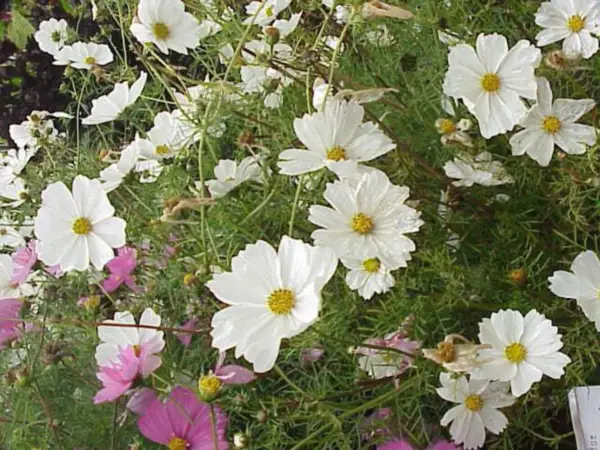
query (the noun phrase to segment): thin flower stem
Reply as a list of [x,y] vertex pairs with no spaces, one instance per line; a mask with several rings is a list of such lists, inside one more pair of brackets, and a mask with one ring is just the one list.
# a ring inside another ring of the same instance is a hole
[[310,395],[308,394],[300,388],[297,384],[290,380],[277,364],[276,365],[275,363],[274,368],[278,375],[291,387],[299,393],[303,395],[303,396],[310,397]]
[[[374,407],[379,406],[390,400],[399,394],[412,387],[415,382],[415,377],[406,381],[401,387],[392,390],[368,402],[364,403],[360,406],[337,416],[338,422],[345,418]],[[316,437],[323,433],[333,425],[330,422],[311,433],[305,438],[289,450],[298,450],[310,442]]]
[[211,437],[213,445],[214,450],[219,450],[218,435],[217,427],[216,418],[214,407],[214,404],[211,403],[209,413],[210,417],[211,433]]
[[53,416],[52,411],[48,403],[45,399],[43,395],[39,385],[35,379],[32,383],[35,391],[42,406],[42,408],[47,419],[48,425],[52,431],[54,438],[56,442],[56,448],[59,450],[63,450],[64,448],[62,445],[56,424]]
[[292,210],[289,224],[288,233],[289,237],[293,237],[293,231],[295,218],[298,205],[301,191],[304,180],[305,175],[303,173],[298,179],[298,183],[297,188],[295,194]]

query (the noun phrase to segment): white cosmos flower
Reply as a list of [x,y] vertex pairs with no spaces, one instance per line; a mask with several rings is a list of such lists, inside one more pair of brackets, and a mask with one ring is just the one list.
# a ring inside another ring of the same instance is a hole
[[264,0],[262,1],[252,1],[245,7],[246,11],[249,16],[244,20],[243,24],[247,25],[251,23],[261,26],[269,25],[271,23],[276,19],[279,13],[285,9],[291,4],[291,0]]
[[105,192],[110,192],[117,188],[124,180],[127,175],[135,168],[139,158],[139,151],[137,141],[134,141],[122,151],[118,162],[110,165],[110,166],[100,172],[100,181]]
[[346,257],[342,259],[343,265],[351,270],[346,275],[345,280],[350,289],[358,291],[359,295],[367,300],[371,299],[375,293],[380,294],[388,292],[394,285],[395,281],[391,271],[376,258],[366,258]]
[[508,384],[503,382],[491,382],[487,380],[477,380],[473,379],[467,380],[465,376],[454,378],[451,373],[444,372],[440,374],[441,387],[436,390],[439,396],[448,401],[459,404],[446,412],[441,421],[442,427],[451,424],[450,433],[456,444],[463,444],[464,450],[477,449],[484,446],[486,435],[486,429],[495,434],[500,434],[508,424],[507,417],[497,409],[514,405],[516,398],[508,393]]
[[24,180],[18,177],[9,184],[1,189],[0,190],[0,207],[9,207],[16,208],[22,205],[28,197],[28,190],[25,185]]
[[581,56],[586,59],[590,57],[598,51],[599,45],[598,40],[591,33],[598,33],[600,29],[600,3],[596,0],[553,0],[541,4],[535,15],[535,23],[544,28],[536,37],[538,46],[542,47],[559,41],[563,40],[563,52],[570,58]]
[[51,119],[46,119],[47,116],[60,117],[72,117],[63,113],[49,113],[46,111],[34,111],[20,124],[16,124],[10,125],[9,129],[10,137],[20,149],[27,149],[31,155],[36,153],[42,143],[51,143],[56,141],[58,137],[58,133]]
[[498,161],[492,161],[492,155],[488,152],[482,152],[474,157],[467,153],[461,152],[453,161],[449,161],[445,164],[444,169],[447,176],[459,180],[453,182],[453,185],[469,187],[474,184],[478,184],[484,186],[494,186],[513,183],[514,181],[512,177],[508,175],[503,165]]
[[534,72],[541,61],[541,52],[527,41],[522,40],[509,50],[506,38],[498,34],[486,35],[480,34],[477,38],[476,49],[466,44],[458,44],[451,48],[448,58],[449,66],[444,82],[444,93],[449,96],[462,99],[469,110],[478,119],[482,136],[487,139],[511,130],[523,118],[527,111],[521,97],[535,100],[537,87]]
[[42,205],[35,220],[35,233],[38,240],[37,251],[40,259],[48,266],[59,264],[64,272],[75,270],[87,270],[91,262],[96,269],[101,270],[114,256],[113,249],[125,246],[125,232],[126,222],[122,219],[114,217],[114,210],[102,188],[99,180],[91,180],[79,174],[74,180],[72,192],[61,182],[50,184],[42,193]]
[[0,154],[0,193],[15,181],[24,169],[26,165],[35,152],[25,149],[21,149],[17,150],[11,149],[7,151],[5,155]]
[[162,172],[163,167],[159,160],[155,160],[150,159],[148,160],[140,160],[136,165],[133,172],[140,173],[140,183],[152,183],[156,181]]
[[35,33],[34,38],[38,44],[41,50],[52,55],[56,55],[60,49],[64,46],[66,41],[68,38],[67,30],[68,26],[67,22],[63,19],[58,21],[53,18],[40,23],[38,31]]
[[363,123],[364,109],[358,102],[333,99],[327,102],[325,110],[310,115],[306,114],[300,119],[294,119],[294,129],[301,142],[306,146],[308,150],[296,149],[287,149],[280,154],[278,165],[283,175],[298,175],[318,170],[325,167],[337,173],[344,172],[352,172],[359,163],[370,161],[385,154],[395,148],[396,144],[390,139],[372,122]]
[[286,77],[278,71],[269,67],[247,65],[241,68],[241,75],[242,81],[239,85],[243,92],[248,93],[258,93],[264,95],[264,106],[271,109],[278,108],[282,103],[283,88],[291,84],[294,81]]
[[26,245],[26,242],[23,235],[15,226],[16,224],[10,219],[8,215],[4,214],[0,218],[0,248],[6,246],[14,248],[23,247]]
[[231,160],[220,160],[216,167],[214,168],[215,180],[207,180],[206,184],[210,193],[213,198],[219,198],[223,197],[238,186],[246,181],[254,181],[262,184],[262,170],[257,157],[249,156],[242,160],[239,164],[235,161]]
[[421,213],[403,203],[409,198],[409,188],[404,186],[394,186],[383,172],[375,170],[361,176],[357,175],[327,184],[324,197],[332,208],[314,204],[309,210],[309,221],[323,228],[313,232],[311,236],[317,245],[331,247],[339,257],[345,258],[360,255],[367,255],[372,258],[378,258],[390,271],[407,265],[407,261],[411,259],[410,253],[416,250],[415,243],[404,234],[417,232],[424,222],[420,218]]
[[55,54],[55,58],[54,65],[67,65],[79,69],[86,69],[90,70],[97,66],[103,66],[113,61],[114,57],[108,45],[103,44],[77,42],[73,44],[64,46],[59,52]]
[[141,155],[146,158],[151,159],[161,160],[173,157],[186,143],[186,139],[181,135],[181,125],[176,116],[166,111],[157,114],[154,119],[154,125],[151,130],[147,133],[147,139],[136,138]]
[[321,307],[321,290],[333,275],[337,266],[337,259],[331,250],[306,244],[301,241],[284,236],[281,240],[278,252],[270,245],[262,240],[248,246],[232,259],[232,272],[217,274],[206,285],[218,299],[230,306],[217,312],[212,319],[212,346],[224,351],[235,347],[235,358],[242,356],[253,364],[254,371],[261,373],[270,370],[275,363],[282,339],[290,338],[301,333],[318,320]]
[[597,330],[600,331],[600,260],[594,252],[589,251],[578,254],[571,266],[571,272],[561,271],[557,271],[549,278],[550,286],[550,290],[556,295],[563,298],[575,299],[587,318],[595,323]]
[[[107,366],[116,361],[121,351],[128,347],[132,347],[137,357],[144,350],[145,355],[150,355],[150,364],[144,364],[144,370],[149,374],[159,367],[161,363],[160,358],[154,355],[162,350],[165,344],[163,331],[150,328],[107,326],[98,326],[98,334],[102,343],[97,346],[95,356],[98,366]],[[140,317],[139,325],[144,325],[157,327],[161,326],[161,317],[150,308],[146,308]],[[116,324],[137,325],[131,312],[125,312],[116,312],[113,320],[104,320],[104,324]]]
[[[292,15],[289,20],[283,19],[278,19],[273,22],[270,26],[276,28],[279,32],[280,38],[284,38],[293,32],[297,27],[299,23],[303,13],[297,13]],[[263,32],[265,31],[267,27],[263,27]]]
[[543,315],[534,310],[529,311],[525,318],[520,312],[512,310],[501,310],[482,320],[479,325],[480,332],[479,337],[481,344],[490,345],[489,349],[480,350],[478,355],[481,366],[472,374],[480,379],[500,380],[506,382],[510,382],[512,394],[518,397],[529,391],[533,383],[541,381],[543,374],[558,380],[564,373],[564,367],[571,361],[568,356],[558,351],[563,347],[563,343],[556,327]]
[[20,290],[17,284],[12,281],[15,268],[11,256],[7,254],[0,254],[0,299],[17,298],[20,296]]
[[140,0],[138,5],[137,12],[130,29],[137,40],[143,44],[154,43],[162,53],[168,54],[169,49],[182,54],[187,54],[189,49],[196,48],[199,44],[200,39],[206,37],[213,31],[212,27],[201,28],[197,19],[191,14],[185,11],[185,6],[182,0]]
[[558,99],[552,102],[553,97],[550,84],[546,78],[538,78],[537,104],[532,107],[520,123],[525,129],[515,134],[510,140],[513,155],[521,156],[526,153],[539,164],[545,167],[549,165],[556,145],[565,152],[571,154],[583,154],[586,150],[586,145],[593,145],[596,140],[596,128],[589,126],[575,123],[585,114],[594,108],[595,102],[590,99],[579,100],[563,99]]
[[104,95],[96,99],[92,100],[92,109],[90,115],[82,120],[82,124],[87,125],[97,125],[115,120],[128,107],[134,104],[141,94],[145,85],[147,78],[147,72],[141,72],[140,76],[129,89],[129,82],[120,83],[116,83],[113,89],[108,95]]

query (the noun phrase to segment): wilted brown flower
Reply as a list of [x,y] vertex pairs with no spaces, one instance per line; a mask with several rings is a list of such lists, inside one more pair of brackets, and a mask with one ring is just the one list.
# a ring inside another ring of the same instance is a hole
[[[477,360],[477,355],[478,351],[490,347],[487,345],[478,345],[471,342],[462,336],[457,334],[452,334],[445,337],[444,341],[440,342],[436,349],[423,349],[423,356],[433,361],[442,366],[448,371],[460,373],[469,371],[475,368],[480,364]],[[456,340],[463,343],[457,344]]]

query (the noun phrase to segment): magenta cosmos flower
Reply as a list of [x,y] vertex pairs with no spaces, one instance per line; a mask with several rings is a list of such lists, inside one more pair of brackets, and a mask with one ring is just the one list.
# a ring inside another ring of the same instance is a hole
[[123,284],[129,287],[132,291],[136,292],[140,291],[140,287],[136,286],[135,280],[132,274],[137,266],[137,253],[135,249],[130,247],[122,247],[118,249],[117,257],[116,256],[106,264],[106,266],[110,273],[109,277],[103,281],[103,287],[106,292],[110,293],[115,291]]
[[228,450],[228,443],[225,436],[227,424],[227,417],[218,407],[214,406],[215,431],[217,442],[213,442],[213,432],[210,415],[210,406],[198,400],[194,392],[178,386],[171,393],[164,403],[157,399],[147,406],[144,414],[138,421],[138,427],[141,433],[149,440],[166,446],[171,450]]
[[0,348],[4,348],[7,343],[19,338],[22,334],[24,330],[24,326],[20,316],[20,311],[23,305],[21,301],[17,299],[2,299],[0,302]]
[[[395,439],[395,440],[387,442],[378,446],[376,450],[417,450],[408,441],[401,439]],[[446,441],[439,441],[427,447],[427,450],[460,450],[461,448],[450,442]]]
[[38,259],[36,251],[36,240],[29,242],[28,246],[18,248],[12,255],[14,270],[12,281],[15,283],[20,284],[26,281],[33,269]]

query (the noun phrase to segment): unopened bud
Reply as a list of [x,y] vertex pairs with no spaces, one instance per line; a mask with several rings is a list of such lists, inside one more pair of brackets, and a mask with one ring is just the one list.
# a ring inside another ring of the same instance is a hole
[[184,275],[183,279],[183,283],[185,286],[189,286],[193,285],[197,283],[198,279],[195,274],[191,273],[188,273]]
[[275,27],[269,26],[264,31],[267,37],[267,41],[270,45],[274,45],[278,43],[280,39],[280,30]]
[[527,280],[527,272],[525,268],[518,268],[520,269],[515,269],[509,272],[509,279],[510,279],[512,283],[518,286],[522,286],[526,284]]
[[234,447],[237,449],[247,449],[250,443],[250,439],[247,434],[239,432],[234,434]]

